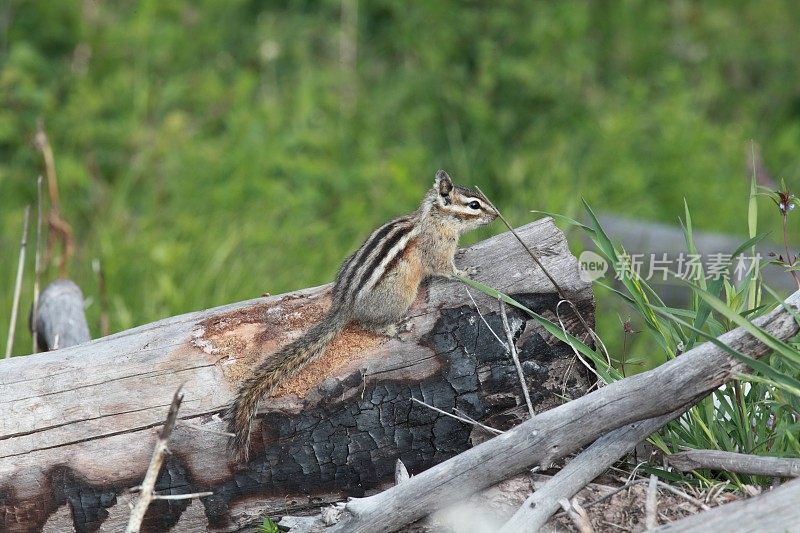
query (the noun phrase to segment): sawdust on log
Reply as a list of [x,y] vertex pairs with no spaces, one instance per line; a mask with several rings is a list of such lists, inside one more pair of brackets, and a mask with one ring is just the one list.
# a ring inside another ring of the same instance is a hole
[[376,346],[387,340],[387,338],[352,327],[348,327],[343,333],[333,340],[323,355],[306,367],[299,373],[275,389],[268,397],[278,397],[288,395],[295,395],[302,398],[313,388],[321,383],[329,376],[336,375],[338,370],[354,365],[359,359],[369,359],[372,349]]
[[[216,356],[216,360],[223,370],[224,377],[231,383],[239,383],[251,374],[253,367],[285,345],[301,336],[313,325],[323,319],[330,305],[330,290],[323,290],[316,294],[297,296],[292,294],[274,302],[262,303],[219,316],[201,323],[193,340],[194,346]],[[358,368],[358,360],[369,358],[375,347],[389,339],[349,325],[331,344],[323,355],[273,391],[269,397],[293,395],[303,398],[309,391],[330,376],[347,367]]]

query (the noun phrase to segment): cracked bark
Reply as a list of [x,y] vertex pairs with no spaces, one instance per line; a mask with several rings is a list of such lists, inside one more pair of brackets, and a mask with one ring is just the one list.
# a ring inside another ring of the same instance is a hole
[[[410,314],[413,330],[398,340],[379,337],[350,328],[334,342],[328,353],[262,403],[261,425],[255,432],[252,459],[247,465],[231,464],[225,450],[225,437],[178,426],[172,435],[169,456],[155,486],[162,495],[210,491],[215,495],[196,501],[156,501],[145,518],[143,531],[233,530],[259,521],[264,514],[283,515],[353,496],[369,495],[394,482],[395,461],[400,458],[413,475],[458,454],[488,437],[484,432],[413,402],[412,397],[449,412],[455,407],[472,418],[501,429],[510,428],[527,416],[514,364],[475,311],[462,283],[437,279],[422,289]],[[129,495],[125,490],[140,483],[175,387],[185,381],[181,417],[205,428],[223,429],[218,414],[234,396],[237,384],[256,360],[295,337],[323,314],[328,303],[328,288],[320,287],[174,317],[63,350],[13,360],[0,366],[0,399],[6,414],[0,423],[0,531],[115,531],[127,522]],[[509,316],[533,403],[538,413],[561,403],[559,395],[580,396],[590,383],[569,350],[515,310]],[[511,235],[505,233],[471,247],[457,257],[457,264],[480,266],[478,279],[513,295],[530,307],[553,319],[557,298],[549,282]],[[551,220],[545,219],[518,229],[524,240],[545,253],[541,260],[589,320],[594,320],[591,286],[579,279],[577,264]],[[473,293],[487,322],[498,333],[503,332],[495,301]],[[565,316],[568,329],[581,334],[575,317]]]

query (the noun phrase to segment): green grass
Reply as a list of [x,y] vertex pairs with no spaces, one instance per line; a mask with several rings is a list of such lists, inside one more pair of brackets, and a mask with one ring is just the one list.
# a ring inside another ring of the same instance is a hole
[[[22,210],[35,200],[35,180],[43,166],[32,142],[37,118],[43,117],[55,152],[64,214],[75,228],[77,251],[69,271],[93,302],[87,313],[97,336],[97,286],[89,265],[98,257],[106,267],[112,332],[182,312],[330,281],[338,265],[376,225],[414,208],[438,167],[447,168],[458,182],[480,185],[516,225],[529,221],[531,208],[571,214],[581,212],[580,196],[606,211],[674,223],[685,199],[696,209],[694,223],[703,229],[742,233],[739,198],[748,193],[744,158],[751,137],[762,143],[769,172],[795,182],[800,168],[797,88],[800,84],[800,12],[790,0],[704,4],[684,2],[612,2],[503,3],[419,2],[408,8],[384,1],[358,3],[357,68],[352,72],[339,62],[341,1],[261,3],[243,0],[81,2],[28,2],[9,0],[0,9],[0,327],[1,345],[9,314]],[[357,94],[352,110],[341,106],[342,87]],[[17,354],[27,352],[23,319],[18,327]],[[781,231],[776,221],[760,216],[761,227]],[[23,316],[30,300],[30,275],[26,278]],[[501,229],[495,226],[468,238],[474,240]]]
[[[606,284],[602,278],[594,283],[607,292],[598,302],[597,317],[605,316],[608,298],[616,298],[625,305],[637,324],[643,324],[642,339],[634,350],[645,350],[650,356],[640,358],[651,365],[677,357],[702,342],[712,342],[731,356],[749,366],[751,370],[713,392],[649,440],[667,455],[687,448],[720,450],[759,455],[800,458],[800,338],[778,339],[753,323],[754,319],[767,313],[784,302],[780,296],[764,284],[760,273],[765,264],[754,265],[741,284],[734,286],[723,277],[707,282],[706,272],[699,270],[693,279],[678,279],[691,290],[692,297],[686,309],[667,307],[654,289],[623,260],[624,251],[616,246],[601,226],[588,204],[584,204],[588,221],[586,226],[560,214],[554,217],[561,222],[577,227],[589,235],[597,251],[614,268],[610,274],[618,277],[617,287]],[[606,384],[624,378],[625,365],[617,347],[619,343],[602,336],[621,332],[621,327],[600,333],[604,344],[614,347],[609,354],[613,364],[607,364],[606,354],[597,343],[593,349],[565,332],[557,325],[521,306],[506,295],[470,280],[463,281],[524,310],[558,339],[568,343],[594,364],[598,375]],[[741,490],[746,485],[769,485],[772,479],[724,472],[696,471],[687,475],[680,475],[652,467],[650,471],[670,481],[684,481],[708,487],[719,481],[728,481]],[[770,348],[771,354],[762,359],[754,359],[721,342],[717,337],[737,327],[743,328]],[[747,223],[751,237],[735,250],[731,250],[730,265],[740,253],[748,252],[764,236],[757,234],[758,202],[748,202]],[[684,215],[684,230],[688,252],[695,253],[692,218],[687,206]],[[778,217],[778,209],[770,204],[770,212]],[[790,277],[793,266],[783,265]],[[750,197],[755,198],[755,176]],[[790,210],[780,212],[785,217]],[[794,310],[787,308],[799,319]]]

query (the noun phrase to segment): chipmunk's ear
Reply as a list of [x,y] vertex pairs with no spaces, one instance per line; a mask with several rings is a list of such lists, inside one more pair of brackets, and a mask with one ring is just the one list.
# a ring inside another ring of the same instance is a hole
[[443,170],[438,170],[435,177],[434,186],[442,202],[447,206],[451,200],[451,193],[454,187],[450,176]]

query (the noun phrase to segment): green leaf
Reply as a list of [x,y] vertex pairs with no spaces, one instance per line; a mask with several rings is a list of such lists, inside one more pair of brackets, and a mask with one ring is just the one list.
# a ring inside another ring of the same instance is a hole
[[479,290],[492,297],[498,299],[527,313],[538,323],[546,329],[550,334],[569,345],[579,353],[591,359],[597,372],[607,384],[622,379],[621,374],[614,368],[610,366],[603,356],[572,335],[566,332],[559,326],[523,305],[507,295],[489,286],[466,277],[457,278],[467,285]]
[[533,210],[530,213],[541,214],[552,218],[556,221],[570,226],[574,226],[578,227],[582,229],[591,235],[595,233],[593,229],[577,221],[572,218],[559,214],[545,211]]
[[696,285],[685,281],[695,292],[698,296],[711,305],[713,309],[738,326],[742,327],[759,340],[776,352],[784,356],[787,361],[800,366],[800,352],[785,342],[775,337],[731,309],[723,302],[707,291]]
[[279,533],[280,531],[276,523],[268,517],[265,517],[261,524],[258,528],[258,533]]
[[695,330],[691,325],[679,318],[671,315],[665,310],[658,308],[654,308],[655,312],[663,315],[695,331],[701,336],[725,351],[741,362],[769,377],[782,386],[791,389],[800,387],[800,381],[789,375],[780,372],[764,362],[746,355],[725,344],[717,338],[701,330]]
[[751,140],[751,160],[753,165],[752,174],[750,182],[750,191],[748,203],[748,223],[749,237],[754,238],[757,232],[757,225],[758,219],[757,215],[758,211],[757,201],[758,189],[754,141]]

